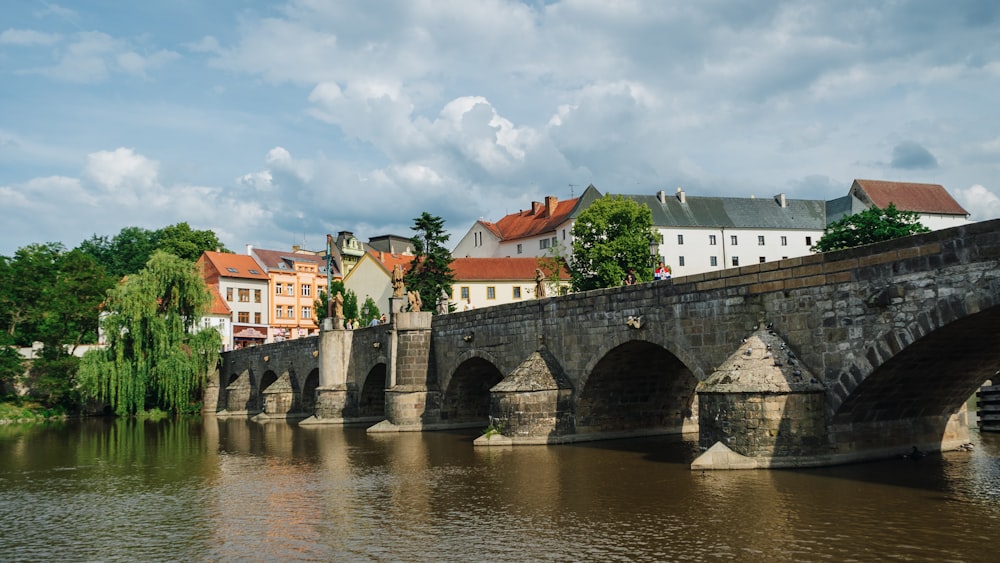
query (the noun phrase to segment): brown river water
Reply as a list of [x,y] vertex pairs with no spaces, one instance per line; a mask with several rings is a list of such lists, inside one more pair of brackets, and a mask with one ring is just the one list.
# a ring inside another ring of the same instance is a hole
[[660,437],[553,446],[473,448],[474,431],[369,435],[359,427],[300,427],[284,423],[211,419],[185,421],[86,420],[32,427],[0,426],[0,561],[1000,561],[1000,434],[974,433],[974,451],[810,470],[691,472],[687,466],[697,453],[695,437]]

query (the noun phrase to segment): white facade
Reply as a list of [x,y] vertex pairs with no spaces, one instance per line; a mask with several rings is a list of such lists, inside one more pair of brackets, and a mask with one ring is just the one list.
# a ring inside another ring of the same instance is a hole
[[823,234],[823,230],[801,230],[761,229],[658,227],[662,242],[658,254],[671,269],[672,276],[677,277],[801,256],[812,253],[810,249]]

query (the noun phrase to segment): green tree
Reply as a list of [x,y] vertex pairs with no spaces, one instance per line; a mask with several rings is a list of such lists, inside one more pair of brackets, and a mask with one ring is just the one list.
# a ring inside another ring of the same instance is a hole
[[41,402],[48,407],[57,407],[64,410],[77,410],[82,402],[76,377],[80,359],[64,350],[63,346],[53,346],[47,345],[43,347],[40,357],[31,361],[30,376],[32,383],[31,396]]
[[827,226],[823,235],[811,249],[817,253],[854,247],[930,231],[931,230],[919,223],[919,213],[898,210],[892,202],[884,209],[873,206],[863,211],[843,218]]
[[656,238],[653,228],[651,209],[621,195],[606,195],[596,200],[579,215],[573,227],[573,255],[569,265],[573,289],[577,292],[620,285],[629,269],[634,269],[639,282],[652,280],[652,270],[650,266],[649,243]]
[[165,251],[186,260],[196,261],[204,251],[211,251],[230,252],[221,243],[214,232],[210,230],[193,230],[185,221],[160,229],[156,234],[156,249]]
[[39,339],[47,346],[70,346],[71,350],[81,343],[96,343],[100,307],[106,296],[107,291],[114,286],[115,280],[106,274],[103,267],[91,256],[78,249],[58,256],[56,277],[43,290],[43,303],[39,328]]
[[179,412],[187,410],[203,388],[208,370],[216,365],[221,337],[213,327],[195,332],[197,323],[210,306],[210,294],[195,263],[162,251],[155,251],[143,271],[125,279],[111,291],[105,304],[106,315],[101,323],[109,344],[106,349],[89,351],[81,362],[78,377],[82,389],[87,396],[106,402],[120,415],[134,413],[151,406]]
[[3,328],[17,346],[29,346],[33,341],[40,340],[40,330],[46,305],[44,297],[47,289],[57,279],[58,263],[61,255],[65,249],[60,243],[47,243],[45,244],[32,244],[18,249],[13,258],[0,261],[0,317],[3,321]]
[[78,248],[85,253],[95,258],[99,264],[103,265],[108,275],[118,280],[127,275],[136,273],[143,269],[156,247],[157,241],[157,236],[156,232],[133,226],[121,229],[119,233],[111,238],[95,235],[81,243]]
[[404,275],[404,283],[408,291],[418,291],[425,309],[435,311],[435,304],[442,290],[451,295],[454,278],[450,268],[451,254],[444,245],[450,237],[444,230],[444,220],[440,217],[423,212],[420,217],[415,218],[411,229],[419,233],[411,238],[416,252],[408,270]]
[[13,384],[24,375],[25,368],[24,359],[14,347],[8,345],[4,342],[5,338],[0,338],[0,397],[2,397],[10,391],[12,391]]
[[382,315],[374,299],[370,296],[366,296],[364,303],[361,308],[360,313],[360,326],[364,327],[369,325],[373,319],[378,319]]
[[[346,288],[341,280],[332,280],[330,286],[333,294],[335,295],[339,292],[344,298],[343,309],[345,319],[358,319],[358,299],[356,295],[353,291]],[[327,317],[329,296],[325,288],[322,288],[318,297],[314,303],[318,318],[323,318]]]
[[106,270],[108,274],[116,279],[141,271],[155,250],[163,250],[186,260],[196,261],[205,250],[228,252],[212,230],[193,230],[185,221],[153,231],[133,226],[123,228],[118,234],[111,238],[95,235],[81,243],[78,248],[96,259]]

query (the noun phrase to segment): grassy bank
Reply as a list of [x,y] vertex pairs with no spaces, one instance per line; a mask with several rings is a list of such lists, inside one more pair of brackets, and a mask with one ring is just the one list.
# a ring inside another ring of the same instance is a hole
[[64,418],[65,412],[61,409],[57,409],[45,407],[41,404],[28,401],[22,402],[0,402],[0,424],[21,423],[40,422],[48,420]]

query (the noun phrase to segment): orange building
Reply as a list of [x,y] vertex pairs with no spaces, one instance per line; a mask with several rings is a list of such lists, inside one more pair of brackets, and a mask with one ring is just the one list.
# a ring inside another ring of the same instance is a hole
[[[282,251],[258,249],[248,246],[248,254],[257,260],[263,267],[269,279],[270,305],[269,320],[271,341],[280,341],[318,334],[320,321],[326,316],[326,311],[315,311],[315,302],[328,283],[326,260],[319,254],[293,247],[292,251]],[[334,272],[333,279],[339,279],[339,274]]]

